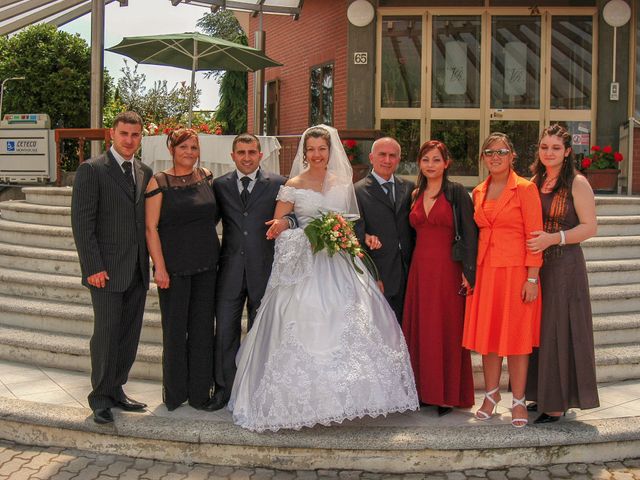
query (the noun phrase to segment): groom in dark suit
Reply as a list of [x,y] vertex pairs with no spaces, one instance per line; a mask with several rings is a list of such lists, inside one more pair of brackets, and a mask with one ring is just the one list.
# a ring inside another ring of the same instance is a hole
[[94,330],[90,341],[92,390],[87,399],[96,423],[113,423],[112,406],[129,411],[142,411],[147,405],[128,398],[122,390],[136,356],[149,280],[149,261],[145,238],[144,198],[143,194],[152,175],[152,170],[134,157],[142,138],[142,120],[136,112],[125,112],[116,116],[110,132],[113,144],[107,152],[78,166],[73,189],[71,216],[73,233],[82,272],[82,283],[90,290],[94,313]]
[[274,252],[274,242],[266,237],[268,227],[265,223],[273,218],[279,188],[287,179],[259,168],[262,155],[259,140],[253,135],[245,133],[237,136],[233,142],[231,156],[236,166],[235,170],[214,180],[214,190],[223,225],[223,234],[218,269],[216,300],[216,326],[214,356],[215,388],[211,409],[216,410],[222,408],[228,403],[236,371],[235,359],[240,343],[242,311],[246,302],[248,315],[248,327],[251,327],[270,275]]
[[401,147],[395,139],[388,137],[377,139],[373,144],[369,158],[373,168],[371,173],[355,185],[355,190],[361,217],[356,224],[356,232],[361,242],[365,245],[379,272],[385,297],[396,314],[398,322],[402,321],[406,281],[413,248],[415,235],[408,218],[411,206],[411,193],[415,187],[414,183],[403,179],[394,174],[399,164],[401,155]]

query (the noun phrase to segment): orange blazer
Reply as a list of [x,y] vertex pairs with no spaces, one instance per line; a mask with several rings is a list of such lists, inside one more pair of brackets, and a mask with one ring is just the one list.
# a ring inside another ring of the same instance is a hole
[[531,232],[543,230],[541,201],[535,184],[519,176],[511,170],[506,186],[497,200],[496,207],[489,219],[485,213],[483,207],[489,183],[490,177],[475,188],[472,193],[474,205],[474,219],[479,228],[477,265],[485,264],[491,267],[508,267],[515,266],[538,267],[542,266],[542,254],[533,254],[526,249],[526,240],[531,237]]

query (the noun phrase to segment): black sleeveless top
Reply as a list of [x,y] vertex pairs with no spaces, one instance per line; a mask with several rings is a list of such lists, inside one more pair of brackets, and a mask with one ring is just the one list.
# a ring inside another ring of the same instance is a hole
[[161,172],[154,175],[159,187],[144,196],[149,197],[162,192],[162,202],[158,228],[166,269],[170,275],[190,275],[216,268],[219,252],[219,241],[216,229],[218,210],[212,186],[212,174],[198,167],[190,175],[176,176]]

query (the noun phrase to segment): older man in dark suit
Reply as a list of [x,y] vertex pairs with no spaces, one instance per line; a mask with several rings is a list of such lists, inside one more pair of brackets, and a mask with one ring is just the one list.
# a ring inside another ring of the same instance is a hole
[[142,411],[147,405],[128,398],[122,390],[136,356],[149,280],[149,261],[145,238],[144,200],[143,193],[152,174],[152,170],[134,157],[142,138],[142,120],[136,112],[124,112],[116,117],[111,130],[112,146],[107,152],[80,165],[75,176],[72,200],[72,227],[82,272],[82,283],[90,289],[94,313],[94,330],[90,341],[92,390],[88,398],[95,423],[113,423],[112,406],[129,411]]
[[356,225],[356,231],[360,240],[366,247],[380,274],[384,294],[396,315],[398,322],[402,322],[405,289],[409,266],[413,249],[415,235],[408,218],[411,205],[411,193],[415,187],[414,183],[394,175],[400,161],[401,147],[395,139],[388,137],[377,139],[373,144],[369,158],[373,168],[371,173],[355,185],[356,195],[361,216]]
[[262,155],[259,140],[252,134],[241,134],[234,139],[231,156],[236,166],[235,170],[214,180],[214,189],[223,225],[223,232],[217,281],[216,306],[215,361],[215,391],[210,408],[216,410],[222,408],[228,403],[236,371],[235,359],[240,343],[242,311],[246,302],[248,314],[248,326],[251,327],[270,275],[274,252],[274,242],[266,237],[268,227],[265,223],[273,218],[279,188],[287,179],[259,168]]

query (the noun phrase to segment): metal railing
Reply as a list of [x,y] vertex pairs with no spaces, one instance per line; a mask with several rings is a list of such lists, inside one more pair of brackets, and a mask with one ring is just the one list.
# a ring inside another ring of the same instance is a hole
[[62,157],[61,153],[62,141],[66,139],[77,139],[79,144],[78,149],[79,164],[84,162],[84,146],[86,141],[99,140],[103,140],[108,149],[111,140],[109,128],[100,128],[96,129],[86,128],[69,128],[67,129],[55,129],[56,156],[56,185],[60,187],[62,179]]

